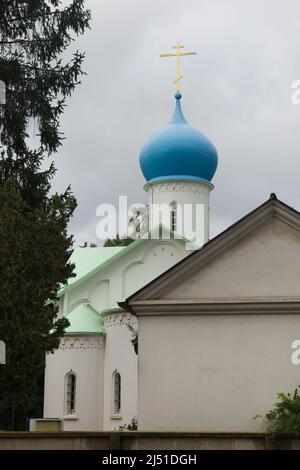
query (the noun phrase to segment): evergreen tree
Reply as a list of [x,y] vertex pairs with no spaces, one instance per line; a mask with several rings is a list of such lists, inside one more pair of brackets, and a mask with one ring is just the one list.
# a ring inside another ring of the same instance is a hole
[[105,242],[103,246],[106,247],[118,247],[127,246],[133,242],[135,240],[132,238],[128,237],[124,238],[120,238],[119,234],[116,234],[116,238],[110,239],[108,238]]
[[[0,0],[0,79],[6,83],[6,104],[0,116],[0,338],[6,342],[7,354],[7,364],[0,369],[0,429],[23,429],[26,417],[41,416],[42,410],[43,377],[46,352],[52,351],[59,346],[59,339],[68,323],[66,319],[57,319],[57,290],[72,274],[72,266],[66,264],[72,245],[72,237],[67,234],[67,224],[76,206],[76,202],[69,188],[62,194],[50,195],[51,180],[56,172],[53,163],[47,171],[41,171],[44,157],[57,151],[63,138],[59,128],[59,120],[65,106],[67,97],[72,93],[82,73],[83,54],[76,52],[70,62],[63,64],[61,56],[72,40],[72,33],[81,34],[89,26],[90,12],[84,8],[84,0],[73,0],[66,6],[59,0],[4,0]],[[38,124],[39,144],[37,148],[29,148],[28,133],[34,119]]]
[[51,153],[56,151],[61,143],[62,137],[59,128],[59,119],[65,107],[66,99],[71,93],[79,81],[82,70],[83,53],[76,52],[68,63],[63,63],[61,55],[73,40],[72,33],[81,34],[89,24],[90,12],[84,9],[84,0],[73,0],[63,8],[61,0],[0,0],[0,79],[6,83],[6,104],[3,116],[0,120],[1,142],[12,149],[17,156],[23,155],[27,150],[28,127],[33,117],[38,123],[40,140],[40,150],[45,150]]
[[[5,341],[7,349],[7,364],[1,367],[0,384],[0,428],[8,429],[12,428],[23,429],[26,417],[41,416],[45,353],[58,347],[60,338],[68,324],[67,319],[57,319],[56,295],[61,283],[65,283],[72,274],[72,266],[67,263],[72,237],[67,235],[67,224],[76,204],[69,188],[61,195],[48,196],[53,169],[43,172],[38,171],[40,162],[30,169],[31,177],[27,172],[24,178],[20,177],[20,165],[18,160],[2,152],[0,163],[0,321],[0,337]],[[35,186],[31,191],[28,186],[34,182]]]

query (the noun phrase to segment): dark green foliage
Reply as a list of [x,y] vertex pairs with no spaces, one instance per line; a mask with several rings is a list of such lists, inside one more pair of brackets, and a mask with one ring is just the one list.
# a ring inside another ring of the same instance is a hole
[[120,430],[122,431],[126,430],[131,431],[137,431],[138,429],[138,421],[136,417],[134,417],[133,419],[132,417],[131,423],[127,425],[127,424],[120,426]]
[[51,152],[55,152],[63,139],[59,129],[59,119],[64,110],[66,99],[71,94],[79,80],[84,54],[76,52],[68,63],[63,63],[60,56],[72,41],[72,32],[76,35],[83,33],[89,23],[90,11],[84,9],[84,0],[74,0],[66,6],[59,0],[0,0],[0,79],[6,83],[6,105],[4,115],[0,120],[1,136],[2,143],[11,148],[19,156],[26,153],[27,147],[28,126],[31,118],[36,118],[39,127],[40,143],[39,150]]
[[[34,165],[30,173],[27,167],[26,178],[18,176],[19,162],[11,156],[7,157],[3,152],[0,161],[0,338],[6,342],[7,350],[7,364],[0,369],[0,427],[9,429],[11,425],[12,405],[15,401],[15,418],[16,428],[22,428],[27,416],[41,415],[41,403],[45,352],[58,347],[59,339],[68,323],[65,319],[56,319],[57,309],[54,302],[60,283],[64,283],[72,274],[73,266],[66,264],[73,238],[67,235],[67,224],[76,204],[69,188],[63,195],[47,196],[50,175],[39,171]],[[21,190],[31,184],[33,180],[37,185],[29,192]],[[36,205],[32,206],[33,200]]]
[[92,248],[96,248],[97,246],[97,244],[95,243],[91,243],[93,242],[88,243],[86,240],[83,245],[79,247],[82,248],[86,248],[88,247]]
[[268,420],[267,431],[275,435],[280,434],[288,434],[292,433],[298,436],[300,435],[300,398],[298,390],[300,386],[299,385],[294,394],[286,393],[279,393],[277,396],[278,400],[270,411],[266,415],[266,419]]
[[[42,416],[43,384],[45,353],[58,347],[60,338],[68,324],[67,319],[57,319],[57,307],[55,302],[59,288],[72,274],[73,266],[66,265],[72,246],[72,237],[67,234],[67,226],[75,208],[76,202],[69,188],[62,194],[50,195],[51,181],[55,172],[53,163],[48,170],[42,171],[44,156],[56,152],[63,138],[59,128],[59,121],[68,97],[79,82],[84,54],[76,52],[67,64],[62,62],[61,56],[76,35],[83,33],[89,24],[90,12],[84,8],[84,0],[73,0],[67,3],[57,0],[0,0],[0,79],[6,83],[6,104],[0,114],[0,338],[6,342],[7,354],[7,364],[0,369],[0,429],[23,429],[26,417]],[[38,144],[36,148],[30,148],[29,130],[33,123],[38,126]]]
[[120,238],[119,234],[116,234],[116,238],[112,239],[107,239],[104,244],[103,246],[106,247],[114,247],[123,246],[127,246],[133,242],[134,240],[133,238],[127,237],[123,239]]

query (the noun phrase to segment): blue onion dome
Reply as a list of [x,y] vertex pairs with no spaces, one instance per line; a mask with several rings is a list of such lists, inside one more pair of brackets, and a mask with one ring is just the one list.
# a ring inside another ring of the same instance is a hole
[[175,94],[176,103],[176,107],[172,118],[168,125],[160,130],[147,141],[140,152],[140,166],[147,183],[152,183],[161,181],[174,181],[183,180],[210,183],[216,171],[218,160],[218,154],[216,149],[212,143],[201,133],[189,125],[184,116],[181,107],[180,101],[182,96],[179,92]]

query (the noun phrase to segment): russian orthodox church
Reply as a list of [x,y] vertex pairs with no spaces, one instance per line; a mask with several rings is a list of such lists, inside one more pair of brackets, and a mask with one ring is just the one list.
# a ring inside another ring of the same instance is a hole
[[[176,105],[174,113],[168,125],[152,136],[143,147],[140,154],[140,166],[146,181],[144,188],[149,197],[149,232],[126,247],[114,247],[76,248],[69,261],[75,265],[75,276],[59,291],[59,316],[68,318],[70,325],[61,341],[59,349],[46,356],[44,407],[44,418],[61,418],[64,430],[112,430],[129,425],[138,418],[137,402],[138,358],[138,321],[136,317],[121,307],[125,299],[186,257],[195,249],[209,240],[209,198],[213,185],[211,181],[217,168],[218,156],[215,147],[205,136],[188,124],[181,109],[181,95],[178,91],[175,96]],[[201,243],[195,243],[189,238],[190,230],[189,224],[181,222],[193,218],[196,206],[202,207]],[[161,224],[150,208],[156,207],[169,207],[169,223]],[[191,241],[188,250],[186,244]]]
[[[76,248],[69,261],[75,265],[75,276],[59,291],[59,315],[68,319],[70,323],[57,351],[46,356],[44,418],[57,418],[62,421],[64,430],[116,430],[137,422],[139,430],[210,431],[264,431],[265,423],[253,416],[264,415],[271,408],[278,392],[293,392],[299,383],[300,345],[300,213],[282,202],[273,194],[266,202],[213,239],[209,240],[209,198],[218,161],[217,150],[207,138],[188,124],[181,109],[181,94],[177,91],[175,111],[168,125],[159,131],[147,141],[140,153],[140,166],[146,181],[144,188],[149,195],[149,232],[125,247]],[[161,224],[154,207],[169,208],[167,223]],[[190,226],[195,221],[200,207],[201,224]]]

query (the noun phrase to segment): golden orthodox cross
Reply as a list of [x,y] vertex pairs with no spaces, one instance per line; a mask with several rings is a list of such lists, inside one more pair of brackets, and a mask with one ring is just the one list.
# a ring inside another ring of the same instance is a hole
[[178,42],[171,48],[176,49],[176,53],[164,54],[160,54],[160,57],[177,57],[177,63],[176,78],[173,84],[176,85],[176,91],[180,93],[180,81],[183,77],[184,76],[180,74],[180,57],[182,56],[191,55],[195,55],[198,53],[196,52],[180,52],[180,49],[184,48],[184,45],[183,45]]

